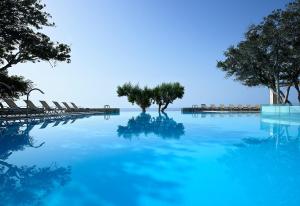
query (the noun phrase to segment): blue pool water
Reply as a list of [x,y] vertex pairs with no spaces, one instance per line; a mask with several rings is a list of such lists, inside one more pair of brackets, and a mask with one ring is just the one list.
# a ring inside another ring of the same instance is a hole
[[0,137],[0,205],[71,205],[138,206],[212,206],[267,206],[300,206],[300,118],[288,116],[277,117],[254,114],[182,114],[178,112],[169,112],[167,116],[152,112],[145,114],[134,112],[123,112],[118,116],[82,116],[61,121],[49,121],[29,124],[1,122]]

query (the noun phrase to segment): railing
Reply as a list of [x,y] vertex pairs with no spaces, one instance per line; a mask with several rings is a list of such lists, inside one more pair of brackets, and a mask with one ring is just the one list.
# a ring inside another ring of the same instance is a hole
[[43,94],[44,94],[44,92],[38,88],[32,88],[34,89],[30,89],[26,94],[27,99],[26,97],[27,101],[26,106],[26,116],[28,119],[28,112],[29,108],[27,102],[28,104],[30,93],[33,91],[38,91]]

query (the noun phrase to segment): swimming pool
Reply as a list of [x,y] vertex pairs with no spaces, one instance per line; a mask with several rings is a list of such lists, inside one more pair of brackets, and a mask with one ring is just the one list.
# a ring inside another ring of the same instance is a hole
[[84,205],[141,206],[214,205],[247,206],[274,205],[300,205],[300,118],[287,116],[283,117],[263,116],[259,114],[182,114],[173,110],[166,115],[159,116],[157,112],[142,114],[138,112],[123,112],[118,116],[89,116],[53,121],[40,122],[35,124],[13,123],[2,123],[0,130],[0,189],[1,205]]

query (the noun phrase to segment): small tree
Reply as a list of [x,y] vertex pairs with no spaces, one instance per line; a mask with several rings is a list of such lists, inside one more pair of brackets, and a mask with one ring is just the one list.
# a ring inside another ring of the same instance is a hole
[[129,102],[133,104],[135,103],[136,104],[141,108],[143,112],[146,112],[146,108],[150,107],[151,106],[152,90],[147,87],[141,88],[140,89],[139,85],[134,85],[134,86],[130,83],[126,83],[122,86],[118,86],[117,91],[118,97],[127,96]]
[[163,112],[167,109],[168,105],[173,103],[173,101],[179,98],[180,99],[183,97],[184,93],[184,87],[177,82],[173,83],[163,83],[160,85],[156,86],[153,90],[153,101],[158,105],[158,109],[159,113],[161,111]]
[[184,93],[184,87],[180,85],[181,84],[177,82],[175,83],[161,83],[163,84],[157,86],[153,89],[146,87],[145,86],[142,90],[138,85],[133,86],[131,83],[127,83],[122,86],[117,87],[117,93],[119,97],[126,96],[127,96],[129,102],[133,104],[135,103],[141,107],[143,111],[144,112],[145,112],[147,108],[151,106],[151,103],[155,103],[159,106],[158,111],[163,113],[168,106],[168,105],[174,103],[172,102],[178,98],[180,99],[183,97]]

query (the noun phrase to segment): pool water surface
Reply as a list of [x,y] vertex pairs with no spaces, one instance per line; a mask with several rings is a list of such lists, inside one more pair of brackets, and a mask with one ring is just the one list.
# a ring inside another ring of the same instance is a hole
[[284,116],[267,116],[256,114],[229,113],[225,114],[182,114],[177,110],[160,115],[156,112],[143,113],[135,112],[123,112],[119,115],[105,116],[81,116],[57,120],[29,123],[15,123],[1,122],[0,133],[0,205],[44,205],[48,206],[69,205],[140,206],[220,206],[224,205],[237,206],[295,206],[300,206],[300,117]]

